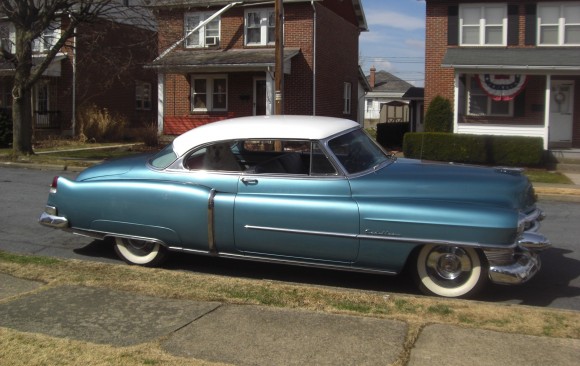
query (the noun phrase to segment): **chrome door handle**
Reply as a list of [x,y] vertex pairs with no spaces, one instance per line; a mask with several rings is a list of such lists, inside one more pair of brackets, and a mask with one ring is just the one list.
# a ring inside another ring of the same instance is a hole
[[254,185],[258,184],[258,180],[253,178],[242,178],[242,183],[244,183],[246,185]]

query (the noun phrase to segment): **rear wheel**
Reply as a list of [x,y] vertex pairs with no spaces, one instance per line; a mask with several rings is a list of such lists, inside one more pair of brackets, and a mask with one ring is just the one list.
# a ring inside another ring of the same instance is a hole
[[416,279],[422,292],[426,294],[447,297],[464,297],[474,295],[487,281],[487,268],[484,264],[484,260],[476,249],[452,246],[438,245],[431,245],[429,244],[422,247],[417,256],[416,267]]
[[157,266],[162,263],[166,255],[166,249],[161,244],[151,241],[123,238],[115,238],[115,242],[114,247],[116,252],[126,263],[151,267]]

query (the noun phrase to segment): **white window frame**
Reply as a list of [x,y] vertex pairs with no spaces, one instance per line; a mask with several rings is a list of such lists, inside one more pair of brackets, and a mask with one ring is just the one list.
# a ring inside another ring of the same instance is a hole
[[352,84],[349,82],[344,82],[343,87],[343,114],[351,114],[352,93]]
[[[259,9],[249,9],[245,10],[244,17],[244,44],[247,46],[266,46],[275,44],[275,36],[273,36],[271,41],[268,38],[269,29],[270,29],[276,26],[269,26],[269,20],[271,15],[274,15],[274,8],[263,8]],[[250,13],[258,13],[261,19],[260,24],[260,42],[249,42],[248,33],[248,17]]]
[[151,110],[151,97],[152,85],[149,83],[137,81],[136,84],[136,110]]
[[[495,101],[491,99],[479,85],[481,92],[479,93],[472,93],[472,83],[479,83],[475,80],[476,76],[468,74],[466,77],[466,115],[471,116],[499,117],[514,117],[514,99],[502,103],[508,103],[508,114],[492,114],[492,105]],[[486,109],[485,113],[471,113],[471,95],[482,97],[480,96],[484,96],[487,98]]]
[[[218,45],[221,39],[221,16],[216,18],[185,39],[184,44],[184,48],[203,48]],[[214,15],[214,12],[192,12],[184,14],[184,36],[188,34],[195,27],[205,20]],[[207,27],[215,21],[217,21],[217,35],[209,33],[213,29]],[[198,35],[198,43],[196,44],[191,43],[191,38],[196,32]],[[214,44],[209,44],[207,39],[217,37],[217,42]],[[190,25],[190,19],[194,17],[199,17],[199,21]]]
[[61,35],[61,25],[60,20],[54,20],[48,28],[43,31],[41,35],[32,42],[32,49],[33,53],[46,53],[55,46],[59,39]]
[[[569,14],[568,7],[576,7],[580,9],[580,2],[563,2],[559,3],[538,3],[537,8],[537,45],[545,47],[564,46],[580,46],[580,42],[576,43],[566,43],[566,27],[575,27],[580,28],[580,19],[576,22],[566,22],[566,14]],[[557,23],[542,23],[542,8],[546,8],[548,7],[554,7],[559,9],[559,15]],[[557,43],[542,43],[542,29],[545,27],[557,27]]]
[[[213,74],[209,75],[195,74],[191,76],[191,88],[190,92],[191,98],[191,111],[196,112],[228,111],[228,79],[226,74]],[[225,91],[218,94],[222,94],[225,98],[225,108],[218,108],[213,106],[213,97],[217,94],[214,88],[214,81],[222,79],[225,80],[226,87]],[[206,88],[205,93],[198,93],[201,94],[206,94],[206,104],[204,108],[195,108],[195,97],[197,93],[195,91],[195,80],[206,80]]]
[[[508,24],[507,9],[507,3],[491,3],[489,4],[461,4],[459,8],[459,28],[460,46],[474,46],[478,47],[485,46],[490,47],[507,46],[507,28]],[[486,34],[486,28],[499,27],[500,25],[502,29],[502,39],[501,43],[487,43]],[[493,8],[501,8],[502,12],[502,21],[501,25],[498,23],[488,23],[485,16],[486,9],[491,9]],[[479,11],[479,24],[464,24],[464,12],[468,10],[475,10],[475,9]],[[466,43],[464,35],[465,30],[469,28],[477,28],[479,33],[479,38],[477,43]]]

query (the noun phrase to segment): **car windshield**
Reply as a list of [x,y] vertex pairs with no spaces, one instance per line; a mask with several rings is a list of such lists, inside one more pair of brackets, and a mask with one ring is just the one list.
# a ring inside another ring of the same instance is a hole
[[170,144],[156,154],[150,161],[150,165],[158,169],[164,169],[166,168],[177,159],[177,156],[173,150],[172,144]]
[[360,129],[358,129],[330,140],[328,144],[330,149],[349,174],[356,174],[377,167],[386,162],[390,161],[390,157],[376,144],[371,140],[369,136]]

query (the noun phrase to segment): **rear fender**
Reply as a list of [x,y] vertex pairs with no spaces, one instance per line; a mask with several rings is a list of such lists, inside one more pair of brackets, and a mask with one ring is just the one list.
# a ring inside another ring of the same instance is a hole
[[67,218],[73,230],[78,230],[149,238],[158,240],[169,246],[180,246],[203,250],[208,248],[208,205],[211,189],[203,186],[184,183],[132,180],[101,181],[95,182],[78,182],[59,177],[57,191],[49,196],[48,204],[57,207],[58,214]]

